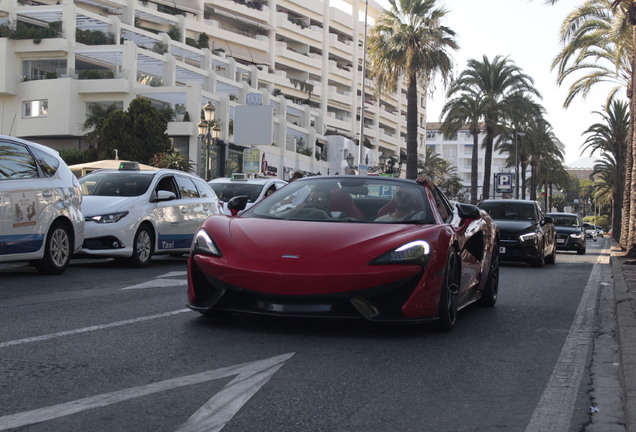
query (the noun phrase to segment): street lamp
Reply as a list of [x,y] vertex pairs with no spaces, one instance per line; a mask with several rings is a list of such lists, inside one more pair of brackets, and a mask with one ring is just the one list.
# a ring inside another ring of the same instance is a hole
[[215,114],[215,108],[209,100],[202,109],[203,110],[204,118],[197,124],[199,135],[204,141],[205,156],[204,173],[203,177],[207,180],[210,180],[211,160],[211,147],[212,143],[216,144],[220,134],[221,128],[214,122]]
[[[352,152],[348,152],[346,157],[344,158],[347,164],[347,165],[344,169],[344,173],[347,175],[355,175],[355,171],[353,167],[354,157],[351,153]],[[347,152],[346,148],[344,152]]]
[[386,155],[382,152],[381,152],[378,159],[379,159],[379,167],[381,172],[383,173],[385,168],[385,166],[387,159]]
[[519,158],[518,141],[517,136],[521,137],[525,136],[525,132],[515,132],[514,138],[515,152],[515,198],[519,200]]

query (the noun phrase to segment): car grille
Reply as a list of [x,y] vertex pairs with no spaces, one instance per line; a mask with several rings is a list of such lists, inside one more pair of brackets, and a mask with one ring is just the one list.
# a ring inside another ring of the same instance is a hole
[[97,237],[93,238],[85,239],[83,243],[83,248],[91,250],[116,249],[125,247],[116,237],[112,236],[105,236],[103,237]]

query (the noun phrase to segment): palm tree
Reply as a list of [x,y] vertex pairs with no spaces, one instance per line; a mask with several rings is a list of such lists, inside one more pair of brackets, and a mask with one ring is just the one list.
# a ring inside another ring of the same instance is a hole
[[471,203],[475,204],[478,200],[478,154],[479,134],[482,129],[482,121],[484,117],[486,108],[483,97],[479,94],[475,94],[470,92],[466,92],[446,102],[442,109],[441,116],[444,119],[441,126],[441,130],[447,138],[455,134],[460,128],[467,127],[473,138],[473,143],[471,165],[471,174],[470,197]]
[[[599,76],[605,77],[608,75],[598,74],[598,68],[593,64],[603,60],[608,60],[610,65],[613,63],[618,76],[624,79],[631,114],[636,112],[636,99],[634,95],[635,88],[632,84],[636,78],[633,63],[636,58],[636,0],[589,0],[589,3],[598,6],[596,10],[588,9],[588,13],[584,14],[570,24],[570,33],[565,33],[564,41],[568,39],[570,35],[577,35],[577,28],[583,28],[589,34],[596,37],[578,37],[573,40],[578,42],[578,53],[574,58],[574,66],[578,69],[592,68],[596,73],[590,74],[588,88],[600,81]],[[636,257],[636,165],[634,156],[636,144],[636,136],[633,125],[631,125],[625,160],[625,184],[623,198],[622,225],[613,225],[613,236],[627,252],[627,256]],[[610,52],[615,49],[614,56],[609,55],[605,57],[594,53],[604,51]],[[586,63],[588,52],[591,52],[592,63]],[[611,22],[611,26],[601,26],[603,19],[607,22]],[[554,4],[559,0],[544,0],[548,4]],[[620,236],[616,231],[621,231]]]
[[115,104],[111,104],[105,108],[102,104],[93,103],[89,104],[85,122],[80,125],[80,130],[87,131],[84,136],[85,139],[91,148],[97,145],[101,133],[101,129],[106,118],[119,109]]
[[407,150],[406,171],[406,178],[413,179],[417,178],[418,150],[417,135],[418,121],[418,85],[423,88],[424,96],[426,96],[428,85],[437,73],[440,73],[445,83],[452,69],[452,61],[448,49],[457,49],[458,45],[454,38],[455,32],[441,23],[447,12],[444,8],[436,8],[436,0],[389,0],[390,8],[381,15],[371,30],[368,46],[370,76],[377,82],[379,91],[387,93],[396,91],[398,80],[406,80],[407,90],[407,123],[406,146]]
[[[608,108],[603,112],[595,111],[595,114],[599,114],[602,118],[604,122],[592,124],[583,134],[589,134],[581,146],[582,152],[590,149],[592,156],[597,151],[615,161],[612,165],[616,170],[615,177],[615,190],[612,198],[612,202],[615,207],[612,210],[612,226],[621,229],[622,200],[624,195],[624,188],[623,177],[621,174],[625,172],[624,161],[624,156],[629,136],[630,117],[628,103],[614,99]],[[615,234],[616,238],[620,238],[620,233]]]
[[519,94],[506,99],[504,104],[503,110],[507,118],[505,119],[506,123],[500,132],[499,138],[495,144],[495,150],[508,153],[507,166],[511,166],[515,168],[515,173],[520,165],[519,173],[520,179],[515,179],[515,197],[519,196],[517,190],[521,182],[521,191],[522,199],[525,199],[525,193],[527,189],[526,180],[526,174],[530,156],[529,152],[532,144],[532,137],[531,133],[535,126],[542,123],[544,120],[545,109],[541,105],[537,103],[528,94]]
[[552,127],[545,119],[541,118],[534,122],[524,138],[528,151],[531,168],[530,191],[530,199],[536,200],[536,193],[541,183],[543,183],[546,191],[549,190],[551,185],[556,177],[555,172],[563,171],[564,149],[564,145],[555,135]]
[[445,168],[448,166],[446,161],[435,151],[435,147],[427,145],[425,149],[425,155],[424,160],[419,162],[418,166],[419,170],[418,174],[425,176],[429,178],[433,181],[440,176],[440,173],[444,172]]
[[494,139],[500,132],[506,114],[505,109],[509,107],[508,98],[519,98],[521,95],[530,94],[540,97],[539,93],[533,86],[533,79],[525,74],[507,57],[496,56],[492,62],[484,55],[482,61],[471,59],[467,62],[467,67],[451,85],[447,95],[467,93],[479,94],[483,97],[485,106],[484,120],[486,132],[483,188],[483,196],[486,200],[489,196],[493,145]]

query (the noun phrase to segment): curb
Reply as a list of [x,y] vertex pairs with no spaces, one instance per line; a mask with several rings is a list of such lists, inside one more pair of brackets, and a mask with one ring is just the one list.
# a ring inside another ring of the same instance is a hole
[[636,297],[636,267],[623,264],[630,259],[623,257],[624,252],[612,238],[612,244],[610,258],[614,281],[614,286],[616,305],[617,334],[619,347],[619,377],[623,392],[622,397],[625,409],[626,431],[631,432],[636,432]]

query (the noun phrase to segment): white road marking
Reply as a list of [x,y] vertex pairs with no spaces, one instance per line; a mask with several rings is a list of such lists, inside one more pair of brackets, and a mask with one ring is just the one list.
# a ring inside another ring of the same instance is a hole
[[606,268],[609,261],[609,249],[604,249],[594,265],[580,301],[577,311],[561,352],[547,385],[527,427],[525,432],[560,431],[566,431],[570,429],[570,421],[573,413],[577,395],[584,372],[587,357],[592,345],[594,324],[594,316],[596,309],[598,293],[603,275],[602,271]]
[[166,279],[169,278],[187,276],[187,271],[176,271],[174,272],[170,272],[163,275],[157,276],[157,278],[139,284],[119,289],[124,290],[141,289],[158,287],[185,286],[187,285],[187,279],[174,280],[176,279]]
[[141,289],[159,287],[183,286],[187,285],[187,280],[163,279],[156,279],[148,281],[139,284],[119,289],[122,290],[126,290]]
[[103,407],[124,401],[173,389],[231,376],[238,375],[200,409],[180,428],[178,432],[211,431],[219,431],[240,409],[272,376],[295,353],[289,353],[266,359],[208,371],[201,373],[162,381],[151,384],[98,395],[52,406],[0,417],[0,431],[21,427],[55,419],[88,410]]
[[187,275],[187,271],[175,271],[162,275],[158,276],[158,278],[168,278],[175,277],[186,276]]
[[191,311],[188,309],[180,309],[164,313],[140,317],[132,319],[110,323],[108,324],[98,325],[71,330],[53,333],[16,340],[8,341],[0,343],[0,348],[3,348],[30,343],[43,341],[60,337],[73,335],[81,333],[100,330],[142,322],[171,316]]

